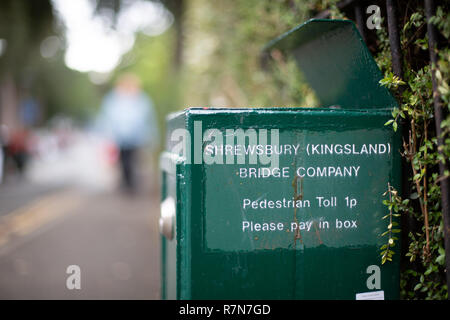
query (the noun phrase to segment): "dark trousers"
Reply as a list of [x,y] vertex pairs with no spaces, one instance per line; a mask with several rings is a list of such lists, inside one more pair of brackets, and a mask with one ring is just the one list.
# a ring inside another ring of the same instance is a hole
[[128,147],[121,147],[120,150],[120,162],[122,174],[122,178],[123,184],[126,189],[130,191],[134,191],[136,184],[135,178],[136,160],[136,155],[137,151],[136,148]]

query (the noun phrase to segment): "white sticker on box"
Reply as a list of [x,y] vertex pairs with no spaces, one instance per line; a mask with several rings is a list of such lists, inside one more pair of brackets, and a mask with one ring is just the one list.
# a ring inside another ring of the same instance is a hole
[[356,300],[384,300],[384,291],[371,291],[373,292],[357,293],[356,296]]

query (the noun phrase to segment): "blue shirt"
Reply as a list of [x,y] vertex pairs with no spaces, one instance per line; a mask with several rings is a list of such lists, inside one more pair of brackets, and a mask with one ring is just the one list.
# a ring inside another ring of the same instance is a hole
[[140,147],[149,144],[154,148],[158,142],[158,130],[152,101],[147,95],[142,92],[131,94],[124,93],[114,90],[106,95],[103,101],[101,109],[100,120],[101,126],[108,136],[114,140],[119,147]]

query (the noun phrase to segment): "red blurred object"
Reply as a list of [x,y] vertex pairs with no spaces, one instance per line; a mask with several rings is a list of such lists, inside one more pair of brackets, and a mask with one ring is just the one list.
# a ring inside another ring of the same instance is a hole
[[26,167],[28,160],[29,153],[28,146],[29,131],[23,128],[12,131],[6,144],[7,156],[11,158],[14,162],[19,173],[23,173]]
[[18,129],[11,133],[11,134],[9,138],[8,145],[8,150],[10,154],[16,154],[26,152],[29,150],[27,149],[28,143],[28,138],[29,134],[27,130],[25,129]]
[[111,165],[115,165],[117,163],[119,156],[119,151],[115,143],[109,142],[110,143],[106,143],[104,148],[105,152],[105,156],[107,164]]

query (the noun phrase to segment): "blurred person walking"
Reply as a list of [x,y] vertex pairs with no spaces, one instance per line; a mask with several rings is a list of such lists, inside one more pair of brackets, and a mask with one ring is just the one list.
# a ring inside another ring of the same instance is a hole
[[159,138],[157,124],[153,104],[151,99],[146,93],[142,91],[138,77],[130,73],[120,75],[114,89],[109,92],[104,98],[102,104],[100,114],[100,124],[110,138],[114,141],[119,152],[119,158],[122,176],[122,183],[126,191],[131,192],[136,191],[136,174],[137,158],[139,149],[147,146],[154,150],[158,143]]

